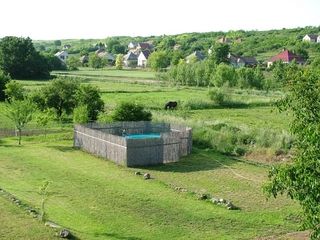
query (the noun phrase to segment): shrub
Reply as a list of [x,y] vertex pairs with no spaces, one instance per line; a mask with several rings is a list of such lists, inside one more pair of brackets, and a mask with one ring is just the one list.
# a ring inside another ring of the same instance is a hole
[[81,105],[77,107],[76,107],[73,112],[73,122],[76,123],[87,123],[89,121],[89,117],[88,116],[89,112],[87,106],[87,105]]
[[218,88],[214,88],[209,91],[209,96],[211,100],[215,103],[219,105],[223,105],[226,101],[227,100],[227,96],[224,90]]
[[151,112],[144,110],[144,106],[135,103],[123,102],[116,108],[112,115],[112,120],[115,121],[151,121],[152,117],[152,116]]

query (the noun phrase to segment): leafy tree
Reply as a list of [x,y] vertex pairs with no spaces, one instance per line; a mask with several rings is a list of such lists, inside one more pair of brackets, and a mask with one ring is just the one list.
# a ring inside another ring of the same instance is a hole
[[67,61],[67,66],[68,70],[78,70],[78,68],[81,64],[79,60],[80,59],[74,56],[72,56],[68,58]]
[[6,74],[10,74],[11,77],[17,79],[43,78],[49,77],[48,63],[47,63],[45,58],[36,51],[30,38],[5,37],[0,40],[0,69]]
[[30,101],[24,100],[22,101],[13,101],[9,104],[6,105],[5,115],[11,120],[12,120],[18,132],[19,139],[18,140],[19,145],[21,145],[21,136],[22,130],[28,122],[30,122],[32,119],[33,114],[36,108],[35,107]]
[[47,109],[42,112],[39,112],[36,116],[35,118],[38,126],[42,127],[44,130],[44,135],[46,138],[46,135],[47,127],[50,121],[54,120],[54,113],[51,109]]
[[11,79],[9,75],[5,74],[4,72],[0,70],[0,101],[4,101],[5,99],[5,94],[6,84],[8,84],[9,83]]
[[25,95],[25,90],[22,84],[19,83],[15,81],[11,81],[6,84],[5,95],[9,102],[16,100],[23,100]]
[[152,116],[151,112],[144,110],[144,106],[135,103],[123,102],[116,108],[112,115],[112,120],[115,121],[151,121],[152,117]]
[[290,74],[287,84],[288,93],[284,99],[278,103],[280,110],[286,110],[290,112],[293,118],[291,126],[291,132],[296,136],[295,147],[295,154],[293,162],[274,167],[270,170],[269,177],[270,181],[266,184],[265,189],[269,195],[276,197],[280,194],[286,193],[289,197],[298,201],[302,207],[304,214],[304,228],[309,229],[314,229],[310,239],[320,239],[320,209],[319,205],[320,199],[320,170],[319,166],[320,158],[320,88],[320,72],[319,68],[311,68],[309,69],[299,70]]
[[41,53],[41,54],[46,60],[48,66],[48,70],[50,71],[55,70],[66,70],[66,64],[63,62],[58,58],[51,53]]
[[111,52],[114,54],[124,54],[126,51],[126,47],[122,45],[118,44],[117,45],[113,45]]
[[58,47],[62,45],[61,40],[55,40],[54,43],[54,45]]
[[148,63],[149,65],[152,69],[157,71],[161,69],[165,68],[170,65],[170,60],[167,53],[163,51],[157,51],[152,53],[151,53],[148,59]]
[[68,114],[72,112],[74,107],[76,106],[76,100],[75,96],[78,88],[79,88],[79,84],[77,81],[65,78],[59,78],[52,81],[42,89],[42,92],[40,98],[42,98],[46,108],[52,108],[56,110],[56,113],[59,119],[64,111]]
[[86,105],[89,120],[96,120],[99,113],[99,112],[103,111],[104,107],[104,103],[100,95],[99,90],[97,87],[90,85],[82,85],[77,89],[75,97],[77,104],[78,105],[82,106]]
[[212,77],[213,77],[212,82],[215,85],[213,86],[220,87],[226,85],[230,86],[231,87],[236,85],[237,77],[235,70],[233,67],[222,63],[217,66],[215,73]]
[[229,63],[228,56],[228,55],[230,51],[230,46],[226,44],[216,44],[212,47],[211,51],[212,49],[211,55],[210,53],[209,59],[213,61],[213,62],[217,64],[224,63]]
[[80,105],[76,107],[73,112],[73,122],[79,124],[88,123],[89,119],[88,114],[89,114],[88,110],[87,105]]
[[184,58],[183,56],[183,52],[179,50],[175,51],[172,53],[171,61],[171,65],[175,65],[179,64],[179,61]]
[[255,69],[243,67],[236,70],[238,78],[238,79],[237,83],[240,88],[252,88],[261,89],[263,85],[263,81],[264,77],[263,74],[259,68]]
[[118,54],[116,58],[116,60],[115,65],[116,69],[121,70],[123,69],[123,54]]
[[98,68],[102,68],[107,65],[107,60],[104,58],[102,58],[95,54],[92,54],[89,58],[89,65],[90,67],[98,69]]

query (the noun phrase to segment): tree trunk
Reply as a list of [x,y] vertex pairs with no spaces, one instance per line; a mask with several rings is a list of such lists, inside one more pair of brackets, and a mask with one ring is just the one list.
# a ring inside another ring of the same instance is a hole
[[21,129],[18,129],[19,135],[19,145],[21,145]]

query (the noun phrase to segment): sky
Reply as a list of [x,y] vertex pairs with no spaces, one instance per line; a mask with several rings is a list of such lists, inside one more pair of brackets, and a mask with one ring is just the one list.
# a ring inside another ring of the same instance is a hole
[[79,0],[0,0],[0,37],[9,36],[29,37],[35,40],[105,38],[111,36],[134,36],[169,35],[190,32],[227,31],[232,30],[264,30],[313,26],[320,26],[320,0],[201,0]]

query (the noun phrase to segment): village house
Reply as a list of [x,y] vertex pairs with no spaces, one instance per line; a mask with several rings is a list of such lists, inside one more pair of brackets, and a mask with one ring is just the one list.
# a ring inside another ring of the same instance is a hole
[[308,42],[320,43],[320,36],[315,34],[308,34],[304,36],[302,40]]
[[225,44],[229,44],[233,42],[232,41],[231,39],[226,37],[221,37],[223,38],[220,38],[216,41],[219,43]]
[[135,67],[137,66],[138,58],[136,54],[130,51],[124,56],[123,60],[124,66],[129,67]]
[[299,64],[304,64],[305,62],[305,61],[301,56],[297,55],[292,52],[288,50],[283,50],[283,51],[275,56],[274,56],[267,61],[267,67],[270,67],[274,62],[278,61],[282,61],[284,63],[289,63],[293,61],[297,61],[295,62]]
[[71,45],[70,44],[66,44],[63,46],[63,50],[67,50],[71,48]]
[[232,66],[237,68],[242,67],[254,67],[258,65],[258,64],[257,60],[253,57],[249,56],[237,56],[233,54],[229,53],[228,56],[229,61]]
[[148,50],[144,50],[142,51],[141,51],[138,57],[138,66],[141,67],[146,67],[147,65],[147,61],[150,54],[150,51]]
[[88,55],[84,55],[80,57],[79,60],[82,65],[87,64],[89,62],[89,58]]
[[194,51],[194,52],[186,57],[186,63],[190,63],[194,61],[201,61],[205,59],[205,55],[202,52],[198,51]]
[[146,67],[147,65],[147,61],[149,56],[153,50],[153,47],[151,43],[143,42],[139,43],[135,43],[131,42],[128,45],[128,49],[129,49],[128,53],[123,57],[124,66],[129,67],[135,67],[137,66],[142,67]]
[[136,43],[132,42],[131,41],[128,45],[128,49],[131,50],[132,50],[136,49],[137,45]]
[[108,52],[104,50],[100,50],[102,49],[98,50],[97,49],[96,53],[98,56],[107,60],[108,64],[113,64],[115,62],[115,58],[113,54]]
[[63,63],[67,63],[66,62],[68,58],[68,52],[66,51],[60,51],[56,53],[55,56],[60,59]]

